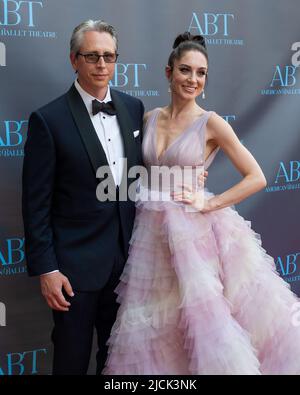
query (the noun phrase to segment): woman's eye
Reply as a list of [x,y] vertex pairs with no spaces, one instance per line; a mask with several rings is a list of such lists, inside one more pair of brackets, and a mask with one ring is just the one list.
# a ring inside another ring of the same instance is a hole
[[183,73],[187,73],[190,71],[186,68],[182,68],[179,70]]

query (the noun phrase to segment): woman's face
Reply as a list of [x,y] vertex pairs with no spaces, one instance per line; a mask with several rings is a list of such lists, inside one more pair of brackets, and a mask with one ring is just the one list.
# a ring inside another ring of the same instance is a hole
[[184,54],[179,60],[175,60],[173,70],[167,65],[166,72],[167,77],[169,80],[172,93],[184,100],[196,99],[196,97],[200,95],[204,88],[206,79],[206,75],[208,67],[206,58],[200,51],[191,50],[184,53]]

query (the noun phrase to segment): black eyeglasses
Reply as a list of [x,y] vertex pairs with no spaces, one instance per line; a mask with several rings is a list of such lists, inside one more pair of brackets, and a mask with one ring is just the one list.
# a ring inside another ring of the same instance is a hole
[[79,53],[79,52],[76,54],[84,57],[86,62],[89,63],[94,63],[94,64],[98,63],[99,59],[102,57],[105,63],[115,63],[117,59],[119,54],[115,53],[106,53],[102,55],[100,55],[96,53],[85,53],[87,54]]

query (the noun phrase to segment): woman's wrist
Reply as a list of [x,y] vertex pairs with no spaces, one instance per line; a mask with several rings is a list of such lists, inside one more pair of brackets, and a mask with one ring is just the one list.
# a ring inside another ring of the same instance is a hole
[[203,212],[208,212],[220,209],[222,207],[219,195],[215,195],[215,196],[205,201],[204,207],[202,211]]

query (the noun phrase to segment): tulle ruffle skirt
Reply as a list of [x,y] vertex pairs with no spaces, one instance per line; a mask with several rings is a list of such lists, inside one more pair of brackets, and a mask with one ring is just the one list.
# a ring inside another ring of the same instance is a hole
[[298,300],[289,287],[276,272],[274,262],[261,246],[260,238],[234,209],[228,208],[206,214],[187,212],[183,207],[166,202],[141,203],[137,204],[137,213],[127,262],[119,285],[116,290],[120,307],[109,341],[109,354],[103,374],[158,375],[179,375],[194,374],[198,375],[235,374],[257,375],[262,374],[300,374],[300,327],[293,322],[294,307]]

